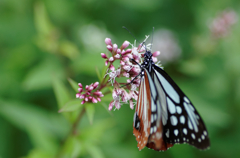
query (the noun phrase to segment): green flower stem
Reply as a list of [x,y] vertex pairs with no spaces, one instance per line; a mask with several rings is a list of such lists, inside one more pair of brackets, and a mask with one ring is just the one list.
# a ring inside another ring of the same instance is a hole
[[66,137],[61,144],[58,152],[56,156],[56,158],[61,158],[64,153],[64,150],[65,144],[70,137],[75,136],[79,133],[78,128],[79,123],[81,120],[81,119],[86,111],[86,110],[84,107],[79,114],[77,118],[73,124],[71,129],[69,133]]

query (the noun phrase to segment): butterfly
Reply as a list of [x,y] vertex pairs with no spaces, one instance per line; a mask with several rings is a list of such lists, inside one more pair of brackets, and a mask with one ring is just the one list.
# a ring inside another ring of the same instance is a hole
[[146,147],[159,151],[164,151],[170,148],[175,144],[181,144],[186,143],[191,145],[199,149],[203,150],[209,148],[210,142],[207,130],[202,119],[190,100],[188,98],[177,85],[164,70],[156,65],[155,64],[152,59],[152,53],[147,50],[144,55],[144,60],[141,65],[134,61],[132,61],[136,63],[140,66],[141,70],[139,75],[141,80],[139,88],[139,94],[134,115],[133,126],[133,133],[135,136],[138,143],[137,145],[140,150]]

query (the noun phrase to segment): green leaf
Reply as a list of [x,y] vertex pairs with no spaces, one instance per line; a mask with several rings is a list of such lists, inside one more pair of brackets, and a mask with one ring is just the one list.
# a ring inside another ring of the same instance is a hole
[[105,66],[105,64],[102,70],[102,74],[101,77],[102,79],[106,77],[105,76],[107,72],[108,66]]
[[90,146],[86,146],[86,148],[88,152],[91,156],[93,158],[104,158],[105,156],[104,157],[103,153],[99,147],[92,145],[88,145]]
[[71,112],[76,110],[82,107],[83,105],[82,103],[81,105],[81,100],[77,99],[73,99],[75,100],[72,100],[68,102],[58,111],[59,113],[62,112]]
[[37,64],[28,71],[28,73],[26,73],[25,77],[22,83],[22,85],[23,89],[29,91],[43,89],[51,88],[52,84],[52,74],[53,74],[58,78],[63,78],[64,74],[63,69],[59,62],[51,56],[48,56],[50,57],[46,59]]
[[65,143],[63,149],[63,151],[61,153],[61,157],[67,157],[65,158],[69,157],[74,158],[79,157],[80,154],[82,150],[81,144],[76,137],[69,137]]
[[88,117],[90,124],[92,124],[94,116],[95,108],[93,104],[86,104],[85,108],[86,108],[87,117]]
[[70,78],[68,78],[68,80],[72,88],[78,93],[78,87],[79,89],[78,83]]
[[53,88],[58,104],[59,109],[60,109],[71,99],[70,94],[69,94],[67,89],[64,85],[58,78],[54,76],[52,82],[53,80]]
[[101,82],[103,78],[101,77],[98,67],[96,67],[96,71],[99,81]]
[[108,110],[108,108],[107,104],[106,104],[102,102],[99,103],[106,109],[106,110],[112,117],[113,115],[113,113],[112,112]]
[[77,55],[79,55],[79,51],[76,45],[70,42],[71,41],[64,40],[63,42],[62,40],[59,46],[59,49],[61,54],[64,55],[69,58],[72,59],[76,58]]

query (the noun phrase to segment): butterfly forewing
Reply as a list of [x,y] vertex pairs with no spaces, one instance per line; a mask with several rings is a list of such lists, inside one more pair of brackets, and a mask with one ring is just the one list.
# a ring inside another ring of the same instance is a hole
[[150,125],[151,117],[151,93],[148,92],[149,88],[150,89],[149,85],[149,81],[146,75],[141,77],[140,89],[138,98],[135,112],[134,117],[134,121],[133,125],[134,129],[133,128],[133,133],[135,136],[138,143],[137,147],[138,145],[139,150],[143,149],[146,145],[148,141],[148,138],[150,133],[150,129],[151,123]]

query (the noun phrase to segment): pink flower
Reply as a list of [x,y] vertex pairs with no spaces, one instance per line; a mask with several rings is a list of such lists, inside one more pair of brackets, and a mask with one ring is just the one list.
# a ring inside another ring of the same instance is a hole
[[102,53],[101,54],[102,58],[107,59],[107,58],[106,54]]
[[107,45],[107,49],[111,52],[112,52],[113,48],[111,45]]
[[129,101],[130,107],[132,109],[134,109],[134,105],[132,99]]
[[[79,88],[78,90],[80,92],[76,94],[76,98],[82,99],[84,100],[80,103],[83,104],[87,102],[97,103],[97,102],[102,100],[99,98],[104,96],[101,91],[97,90],[98,91],[93,91],[98,88],[99,82],[96,82],[89,85],[87,85],[86,84],[85,89],[84,91],[83,88]],[[82,84],[81,83],[77,84],[80,86],[78,87],[82,87]],[[99,99],[96,99],[97,98]]]
[[106,45],[112,45],[111,39],[110,38],[106,38],[105,41]]
[[124,49],[128,47],[130,43],[128,41],[124,41],[124,42],[121,47],[121,49]]
[[212,33],[213,37],[218,38],[224,37],[228,35],[230,33],[231,27],[232,25],[236,23],[238,18],[236,12],[233,10],[225,10],[223,11],[214,19],[210,25],[210,30]]

